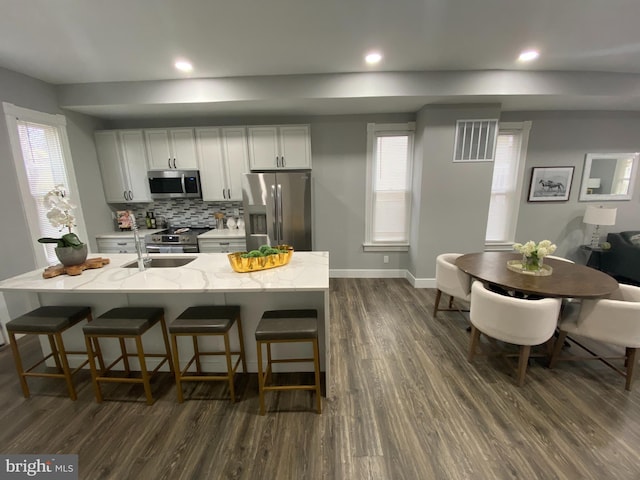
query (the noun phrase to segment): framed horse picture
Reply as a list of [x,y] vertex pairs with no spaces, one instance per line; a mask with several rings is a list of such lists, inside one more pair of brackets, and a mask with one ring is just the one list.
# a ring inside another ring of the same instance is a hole
[[528,200],[530,202],[551,202],[568,201],[574,172],[574,167],[533,167],[531,177]]

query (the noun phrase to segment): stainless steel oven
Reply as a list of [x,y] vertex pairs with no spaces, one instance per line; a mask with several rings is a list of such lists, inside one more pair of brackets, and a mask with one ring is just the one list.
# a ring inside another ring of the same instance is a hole
[[145,235],[145,247],[148,253],[198,253],[199,249],[197,240],[197,236],[202,233],[209,231],[209,228],[174,227],[152,234]]

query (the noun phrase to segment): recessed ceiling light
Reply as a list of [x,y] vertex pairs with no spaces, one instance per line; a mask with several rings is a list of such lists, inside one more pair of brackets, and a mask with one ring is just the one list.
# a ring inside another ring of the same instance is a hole
[[184,60],[178,60],[180,61],[176,61],[174,65],[176,69],[177,69],[184,72],[190,72],[194,69],[193,68],[192,64],[188,61]]
[[366,55],[365,60],[368,64],[377,64],[382,59],[382,55],[378,52],[371,52]]
[[522,62],[528,62],[537,59],[539,56],[539,52],[536,50],[526,50],[528,51],[523,51],[519,56],[518,60]]

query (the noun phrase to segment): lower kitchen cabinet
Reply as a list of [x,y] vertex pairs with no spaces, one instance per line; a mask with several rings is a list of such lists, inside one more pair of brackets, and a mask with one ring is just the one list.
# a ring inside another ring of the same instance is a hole
[[229,253],[242,251],[246,251],[246,243],[245,238],[229,239],[218,239],[210,238],[208,239],[198,239],[199,249],[201,253]]
[[124,237],[116,239],[112,238],[96,238],[99,253],[136,253],[136,249],[135,240],[133,236],[129,237]]

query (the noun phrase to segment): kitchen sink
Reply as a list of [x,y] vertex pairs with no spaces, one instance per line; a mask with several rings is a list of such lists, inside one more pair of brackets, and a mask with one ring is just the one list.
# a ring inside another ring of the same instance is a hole
[[[195,257],[153,257],[149,259],[145,259],[145,268],[171,268],[180,267],[188,264],[197,258]],[[136,260],[121,266],[123,268],[138,268],[138,261]]]

